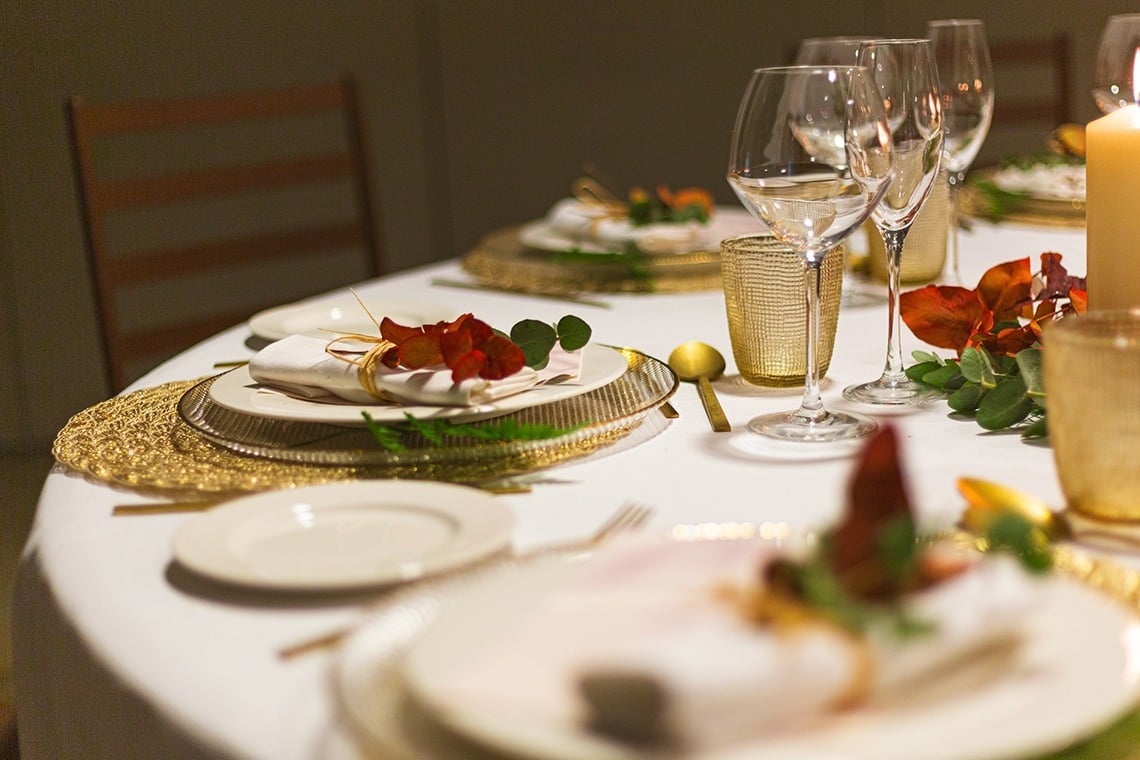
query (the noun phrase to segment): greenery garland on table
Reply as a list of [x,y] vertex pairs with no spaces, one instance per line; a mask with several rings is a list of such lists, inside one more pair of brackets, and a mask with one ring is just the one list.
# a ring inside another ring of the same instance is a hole
[[916,337],[932,345],[957,351],[957,359],[945,359],[931,352],[913,352],[916,363],[907,368],[907,375],[913,380],[933,386],[947,393],[947,404],[956,412],[973,416],[980,426],[988,430],[1019,429],[1023,438],[1039,438],[1047,435],[1045,393],[1043,379],[1041,337],[1049,322],[1074,313],[1083,313],[1087,306],[1086,278],[1072,277],[1061,263],[1061,253],[1042,252],[1040,271],[1032,273],[1028,257],[989,268],[974,290],[957,286],[931,285],[901,294],[899,305],[901,317]]

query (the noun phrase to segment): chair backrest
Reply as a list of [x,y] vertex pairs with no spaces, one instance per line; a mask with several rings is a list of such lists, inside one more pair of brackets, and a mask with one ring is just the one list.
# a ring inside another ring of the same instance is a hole
[[1070,44],[1066,33],[1061,32],[1042,37],[991,39],[990,50],[995,79],[995,108],[989,136],[978,164],[1008,155],[1033,153],[1044,149],[1047,136],[1054,128],[1071,119],[1071,101]]
[[225,328],[240,323],[259,310],[383,273],[385,268],[376,225],[356,87],[349,76],[331,83],[269,91],[95,105],[75,96],[67,101],[67,113],[108,375],[116,392],[152,365]]

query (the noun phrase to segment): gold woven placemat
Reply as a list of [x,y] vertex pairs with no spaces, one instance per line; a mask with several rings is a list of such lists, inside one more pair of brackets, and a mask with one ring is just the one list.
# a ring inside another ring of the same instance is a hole
[[520,242],[517,228],[510,228],[490,234],[462,259],[462,267],[485,285],[522,292],[568,296],[594,292],[688,292],[720,289],[721,280],[719,251],[700,251],[676,254],[581,254],[541,251],[529,248]]
[[485,461],[432,463],[425,462],[375,466],[329,466],[297,463],[240,455],[209,442],[184,423],[176,410],[180,397],[201,380],[166,383],[104,401],[74,415],[56,437],[52,451],[58,462],[97,480],[141,490],[160,491],[169,498],[247,492],[303,486],[343,480],[377,478],[429,479],[463,483],[478,483],[538,469],[593,452],[624,437],[640,423],[643,417],[631,418],[628,424],[617,426],[589,438],[515,453]]

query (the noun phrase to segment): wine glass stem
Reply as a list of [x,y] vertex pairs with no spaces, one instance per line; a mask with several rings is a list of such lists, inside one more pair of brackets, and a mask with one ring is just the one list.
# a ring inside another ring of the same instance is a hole
[[965,179],[965,171],[949,173],[948,182],[949,230],[950,258],[950,273],[952,285],[961,285],[963,281],[961,276],[959,252],[959,194]]
[[903,367],[901,333],[901,320],[898,306],[900,286],[900,274],[903,245],[910,226],[899,230],[881,230],[887,259],[888,281],[888,335],[886,360],[881,380],[881,384],[893,386],[903,383],[906,379]]
[[796,416],[811,422],[818,422],[828,415],[822,403],[817,359],[819,328],[821,313],[820,289],[822,260],[814,257],[804,262],[805,319],[806,339],[805,388],[801,404]]

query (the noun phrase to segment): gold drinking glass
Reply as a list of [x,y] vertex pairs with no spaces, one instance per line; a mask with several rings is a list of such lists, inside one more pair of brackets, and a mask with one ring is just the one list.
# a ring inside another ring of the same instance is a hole
[[[721,246],[721,267],[729,332],[734,359],[741,376],[751,384],[768,387],[801,387],[805,381],[807,333],[802,314],[803,260],[793,248],[768,235],[746,235],[723,240]],[[818,378],[823,378],[828,370],[833,350],[842,295],[844,249],[842,244],[825,256],[820,273],[820,302],[819,339],[816,356]]]
[[1049,435],[1063,493],[1070,508],[1098,519],[1140,520],[1140,310],[1123,311],[1094,311],[1082,316],[1067,317],[1048,326],[1043,339],[1045,382]]

